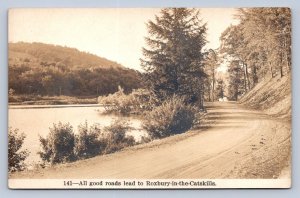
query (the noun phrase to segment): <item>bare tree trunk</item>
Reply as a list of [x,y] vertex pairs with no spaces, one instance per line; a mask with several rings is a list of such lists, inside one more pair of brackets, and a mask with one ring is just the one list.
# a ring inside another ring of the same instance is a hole
[[285,56],[284,58],[286,62],[286,70],[288,74],[291,70],[291,66],[289,58],[289,54],[291,54],[290,46],[286,46],[289,44],[287,44],[287,40],[285,37],[284,42],[284,50],[285,48],[284,52]]
[[273,68],[271,62],[269,60],[269,65],[271,74],[271,78],[275,77],[274,76],[273,73]]
[[284,49],[286,49],[285,54],[286,58],[285,56],[287,71],[287,73],[291,71],[291,64],[290,60],[289,55],[291,55],[290,47],[286,48]]
[[243,70],[244,82],[244,91],[246,94],[247,91],[247,87],[246,76],[245,65],[243,61],[242,63]]
[[246,63],[245,64],[245,71],[246,75],[247,83],[248,90],[250,90],[250,82],[249,78],[248,67]]
[[252,87],[254,87],[258,82],[257,68],[256,64],[252,64],[251,69],[252,84]]
[[235,85],[235,101],[239,100],[238,99],[238,85]]
[[287,65],[289,73],[291,70],[291,63],[287,54]]
[[213,68],[213,75],[212,88],[212,100],[214,103],[214,95],[215,81],[215,72]]
[[210,85],[208,86],[209,88],[208,101],[211,102],[211,86]]
[[283,52],[281,52],[280,57],[280,77],[282,78],[284,76],[283,71]]
[[[235,98],[236,102],[238,100],[238,96],[239,92],[238,94],[239,88],[239,84],[237,83],[235,83]],[[234,78],[238,79],[240,74],[239,73],[238,69],[236,72],[236,77]]]
[[201,83],[200,99],[200,109],[203,110],[204,110],[204,96],[203,87],[203,83]]

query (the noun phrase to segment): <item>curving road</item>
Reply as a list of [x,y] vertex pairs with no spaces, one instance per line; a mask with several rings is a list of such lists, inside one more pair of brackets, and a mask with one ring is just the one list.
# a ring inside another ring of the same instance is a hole
[[110,178],[127,179],[132,178],[147,179],[162,178],[160,179],[199,178],[281,178],[289,177],[290,173],[289,171],[291,131],[291,126],[289,121],[279,120],[268,116],[260,112],[246,109],[236,103],[228,102],[224,103],[216,102],[208,104],[208,113],[206,117],[206,121],[202,123],[200,128],[192,130],[186,133],[155,141],[147,144],[136,146],[114,154],[96,157],[91,159],[85,160],[41,170],[29,171],[11,175],[10,178],[77,178]]

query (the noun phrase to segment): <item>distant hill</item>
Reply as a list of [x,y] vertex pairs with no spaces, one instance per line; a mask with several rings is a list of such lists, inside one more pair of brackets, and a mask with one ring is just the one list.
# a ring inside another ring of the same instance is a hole
[[113,61],[88,53],[80,51],[74,48],[64,47],[56,45],[47,44],[41,43],[31,43],[19,42],[17,43],[9,43],[9,65],[19,65],[23,62],[31,62],[30,67],[38,67],[41,65],[52,65],[54,66],[58,64],[63,65],[74,68],[108,68],[112,67],[115,68],[119,68],[123,67],[123,66]]
[[9,43],[9,88],[14,95],[27,95],[58,96],[62,95],[71,96],[94,96],[105,95],[116,92],[120,86],[128,93],[133,90],[141,87],[141,80],[139,72],[125,67],[117,63],[88,53],[82,52],[76,49],[40,43],[25,43]]
[[240,100],[241,103],[256,109],[262,110],[266,113],[276,117],[283,118],[291,118],[291,78],[289,75],[281,78],[278,76],[274,78],[270,79],[266,79],[257,84],[253,89],[243,96]]

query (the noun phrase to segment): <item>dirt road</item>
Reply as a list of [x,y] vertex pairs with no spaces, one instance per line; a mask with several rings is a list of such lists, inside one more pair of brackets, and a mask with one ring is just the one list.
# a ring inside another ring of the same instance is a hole
[[149,179],[160,178],[165,179],[172,178],[174,179],[185,178],[283,178],[289,176],[288,162],[290,159],[290,122],[271,118],[259,112],[245,109],[235,103],[223,103],[218,102],[208,105],[208,109],[207,122],[202,125],[199,129],[195,129],[183,134],[174,136],[142,145],[136,146],[114,154],[103,156],[45,169],[14,174],[10,178],[109,178],[130,179],[128,178]]

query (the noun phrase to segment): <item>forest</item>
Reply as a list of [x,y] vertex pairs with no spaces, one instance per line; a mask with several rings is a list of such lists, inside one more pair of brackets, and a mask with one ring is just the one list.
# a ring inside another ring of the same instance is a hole
[[23,94],[29,95],[54,96],[66,95],[67,96],[92,96],[105,95],[116,92],[119,86],[123,87],[126,93],[141,86],[140,73],[134,70],[128,69],[114,62],[86,53],[71,48],[38,43],[9,43],[9,84],[10,94],[18,95]]
[[[162,18],[157,19],[157,23],[149,22],[148,27],[150,36],[145,39],[150,49],[144,48],[144,59],[142,59],[142,64],[146,72],[145,77],[146,84],[155,96],[160,99],[175,94],[175,95],[188,97],[189,102],[198,102],[202,109],[204,101],[214,101],[220,98],[226,97],[230,100],[237,100],[248,92],[260,82],[267,81],[278,76],[290,76],[291,66],[291,17],[289,8],[241,8],[236,10],[235,18],[240,22],[235,25],[231,25],[220,35],[220,47],[216,49],[207,49],[205,46],[207,42],[206,37],[207,28],[205,23],[200,19],[202,14],[194,11],[182,9],[173,10],[173,15],[166,10],[162,10]],[[220,75],[218,68],[222,65],[227,65],[227,69],[225,73]]]
[[223,32],[220,39],[221,41],[221,45],[219,51],[220,57],[227,62],[228,66],[229,81],[228,92],[230,99],[237,100],[244,94],[248,92],[260,82],[269,80],[278,76],[281,78],[284,76],[290,76],[291,68],[291,13],[289,8],[248,8],[246,9],[238,9],[238,14],[235,16],[239,19],[240,23],[236,25],[232,25]]

